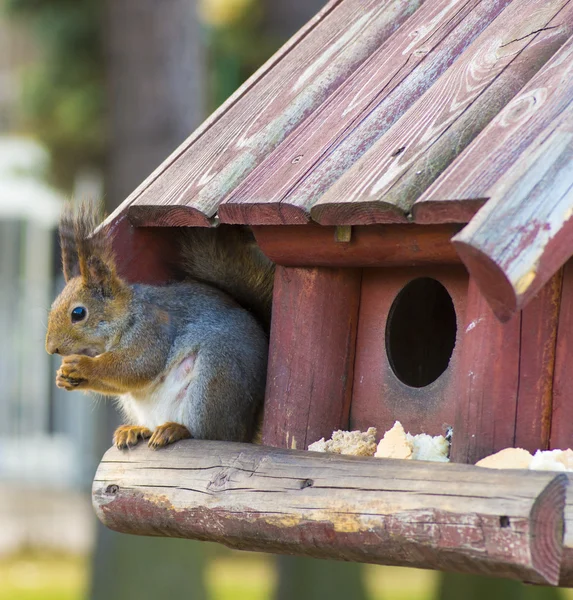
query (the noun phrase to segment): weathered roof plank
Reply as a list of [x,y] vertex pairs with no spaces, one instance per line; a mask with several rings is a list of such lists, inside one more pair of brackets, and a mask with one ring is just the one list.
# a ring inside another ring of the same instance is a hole
[[457,57],[509,2],[509,0],[472,0],[464,2],[457,0],[439,0],[426,3],[358,69],[261,164],[219,207],[219,216],[223,222],[259,224],[301,224],[309,221],[309,211],[314,201],[400,117],[454,61]]
[[[129,214],[138,224],[157,225],[208,225],[223,198],[233,189],[302,121],[319,105],[416,10],[423,0],[346,0],[338,4],[313,27],[312,34],[301,37],[281,58],[250,87],[247,95],[239,98],[199,137],[163,169],[163,176],[153,179],[132,203]],[[181,207],[174,212],[172,206]]]
[[387,133],[329,189],[311,210],[311,217],[322,224],[365,224],[405,220],[415,200],[446,168],[449,164],[495,116],[569,37],[571,19],[563,24],[562,17],[556,18],[560,10],[567,5],[567,0],[550,0],[541,4],[534,0],[514,0],[423,97],[417,101]]
[[[512,101],[508,104],[464,152],[416,202],[413,207],[414,221],[421,223],[468,222],[487,199],[487,191],[512,165],[538,134],[542,131],[565,110],[573,110],[573,38],[570,38]],[[570,4],[557,16],[565,22],[573,23],[572,8]]]
[[569,110],[555,123],[542,132],[523,154],[487,193],[490,199],[469,224],[453,238],[453,243],[469,271],[496,314],[502,321],[506,321],[542,288],[573,253],[571,241],[573,234],[573,111]]
[[[379,223],[465,223],[478,213],[474,226],[456,238],[460,252],[502,319],[526,302],[569,256],[569,217],[560,213],[569,209],[569,156],[567,114],[573,114],[573,0],[333,0],[153,173],[107,221],[154,226],[213,226],[219,221],[255,225],[306,225],[312,220],[323,225],[367,225]],[[532,248],[519,246],[528,232]],[[491,239],[483,228],[492,227]]]
[[311,33],[315,26],[327,16],[342,0],[329,0],[323,8],[310,20],[271,57],[200,125],[190,136],[145,179],[141,183],[106,220],[107,223],[114,221],[157,179],[161,177],[165,171],[172,164],[200,137],[241,98],[264,76],[273,69],[275,65],[283,59],[298,42]]

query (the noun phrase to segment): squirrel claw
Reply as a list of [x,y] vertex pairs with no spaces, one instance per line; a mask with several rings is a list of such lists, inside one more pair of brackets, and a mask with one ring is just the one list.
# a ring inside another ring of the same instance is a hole
[[68,377],[58,372],[56,382],[57,387],[70,391],[78,388],[81,384],[86,382],[86,379],[78,378]]
[[153,449],[158,449],[182,439],[188,439],[192,437],[192,435],[186,427],[180,424],[173,422],[169,422],[157,427],[148,442],[148,446]]
[[152,436],[152,432],[148,428],[139,426],[119,426],[114,433],[113,442],[118,449],[125,449],[136,445],[141,440],[150,438]]
[[70,355],[63,358],[62,364],[57,373],[56,384],[59,387],[70,391],[79,388],[84,387],[88,380],[87,376],[88,374],[87,369],[89,358],[81,355]]

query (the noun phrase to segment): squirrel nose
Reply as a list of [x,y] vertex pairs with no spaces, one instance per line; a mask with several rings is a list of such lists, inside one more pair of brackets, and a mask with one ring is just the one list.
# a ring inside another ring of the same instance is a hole
[[59,349],[52,344],[47,344],[46,347],[47,352],[50,354],[59,354]]

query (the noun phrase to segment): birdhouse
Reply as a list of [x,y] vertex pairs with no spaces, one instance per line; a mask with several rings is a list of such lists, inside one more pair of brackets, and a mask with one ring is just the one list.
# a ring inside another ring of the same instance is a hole
[[333,0],[234,94],[123,203],[109,220],[122,273],[132,281],[161,282],[174,278],[172,227],[250,226],[262,251],[276,264],[262,447],[190,440],[154,454],[142,447],[122,458],[116,449],[106,455],[93,485],[96,508],[104,523],[123,532],[215,539],[235,547],[492,574],[541,583],[573,585],[573,525],[565,473],[492,472],[475,467],[325,456],[304,452],[309,444],[337,429],[389,429],[398,418],[411,433],[440,434],[453,427],[452,462],[470,463],[508,446],[536,449],[569,448],[573,439],[572,372],[567,363],[573,343],[573,264],[567,262],[573,252],[573,5],[565,0],[486,0],[461,3],[457,0]]

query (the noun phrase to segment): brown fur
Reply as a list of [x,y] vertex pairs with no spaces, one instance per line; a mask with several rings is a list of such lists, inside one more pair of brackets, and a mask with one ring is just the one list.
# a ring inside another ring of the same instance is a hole
[[[46,342],[48,352],[62,354],[63,360],[55,383],[66,390],[92,390],[103,394],[129,398],[126,402],[143,402],[175,367],[174,356],[194,354],[199,361],[188,386],[189,394],[177,400],[184,403],[186,416],[183,423],[167,422],[151,431],[142,422],[116,431],[115,443],[119,447],[129,446],[149,437],[149,446],[159,447],[186,437],[247,441],[253,436],[263,397],[266,366],[266,339],[260,325],[232,300],[237,301],[268,325],[274,267],[247,238],[244,231],[237,232],[230,229],[198,231],[190,228],[180,232],[183,266],[191,281],[162,287],[129,285],[118,276],[108,233],[104,228],[92,233],[99,221],[98,209],[84,204],[75,209],[69,204],[59,224],[66,287],[55,301],[50,312]],[[72,320],[72,310],[80,306],[87,311],[87,317],[79,321]]]
[[113,255],[111,248],[111,241],[103,229],[95,235],[92,234],[103,216],[98,205],[86,202],[75,204],[67,202],[62,212],[59,225],[59,232],[63,270],[66,282],[75,277],[81,276],[85,281],[88,277],[89,269],[88,261],[104,263],[110,267],[114,267]]
[[187,275],[197,280],[216,287],[232,297],[242,306],[253,313],[268,331],[270,322],[274,276],[274,264],[265,257],[257,246],[252,235],[246,228],[227,225],[221,225],[215,228],[188,228],[180,232],[180,242],[182,267]]

